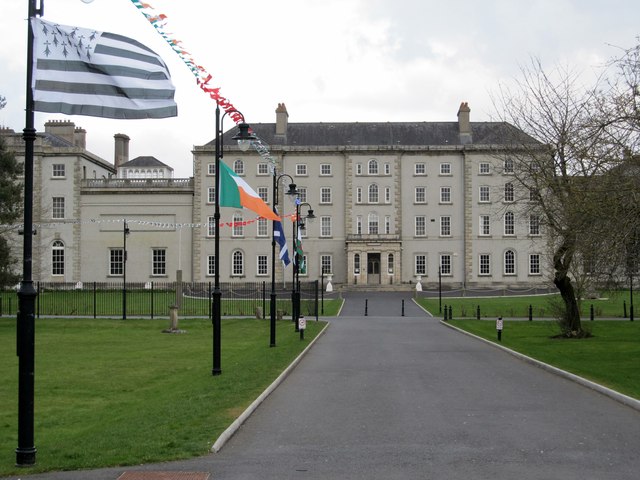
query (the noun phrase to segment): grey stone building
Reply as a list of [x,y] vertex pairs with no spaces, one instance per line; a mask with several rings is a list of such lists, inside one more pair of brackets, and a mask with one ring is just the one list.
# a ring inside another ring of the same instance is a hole
[[[462,103],[455,122],[291,123],[284,103],[278,106],[274,123],[251,124],[254,131],[270,148],[271,162],[254,151],[242,152],[230,141],[235,131],[225,133],[224,161],[271,205],[273,201],[273,166],[280,179],[278,207],[282,215],[287,241],[291,246],[293,205],[283,195],[292,179],[300,193],[301,200],[311,205],[317,218],[313,224],[308,222],[303,242],[308,267],[301,279],[318,280],[321,274],[331,275],[334,286],[368,285],[383,288],[408,288],[442,282],[454,286],[518,287],[548,284],[545,238],[538,219],[523,212],[522,200],[514,196],[514,178],[509,159],[494,155],[514,132],[513,126],[501,123],[470,121],[470,108]],[[73,282],[107,281],[121,279],[125,220],[130,232],[127,238],[127,281],[175,280],[177,269],[188,282],[213,280],[213,234],[215,155],[214,141],[193,149],[194,172],[190,179],[174,179],[172,169],[153,157],[128,158],[128,136],[115,134],[113,165],[85,150],[86,133],[70,122],[48,122],[36,145],[34,219],[40,230],[34,250],[34,279]],[[271,223],[246,210],[221,208],[220,280],[270,281],[271,275]],[[20,135],[3,129],[2,135],[21,156]],[[291,270],[277,263],[277,282],[290,280]]]

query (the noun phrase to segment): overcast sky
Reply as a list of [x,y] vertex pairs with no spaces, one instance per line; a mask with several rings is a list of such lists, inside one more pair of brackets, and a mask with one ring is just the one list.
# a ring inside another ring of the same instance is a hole
[[[277,103],[286,103],[290,122],[375,121],[454,121],[461,101],[469,102],[472,121],[488,121],[494,116],[491,97],[501,83],[510,83],[532,56],[541,59],[543,66],[566,65],[583,72],[585,83],[590,83],[606,61],[637,43],[640,32],[640,2],[633,0],[247,0],[241,2],[214,0],[147,0],[157,12],[168,15],[167,29],[213,77],[212,84],[243,113],[248,123],[274,122]],[[36,113],[36,127],[40,132],[48,119],[71,120],[87,130],[87,149],[108,161],[113,162],[113,135],[121,132],[130,136],[130,158],[148,154],[173,167],[177,178],[192,176],[192,147],[209,142],[215,135],[214,115],[215,103],[199,89],[191,72],[129,0],[95,0],[87,5],[80,0],[45,0],[45,20],[126,35],[143,43],[162,56],[170,69],[176,90],[179,117],[159,120],[118,120]],[[20,132],[24,127],[27,1],[3,1],[0,22],[3,40],[0,44],[0,93],[9,101],[0,114],[0,125]],[[225,120],[225,131],[233,126],[231,120]]]

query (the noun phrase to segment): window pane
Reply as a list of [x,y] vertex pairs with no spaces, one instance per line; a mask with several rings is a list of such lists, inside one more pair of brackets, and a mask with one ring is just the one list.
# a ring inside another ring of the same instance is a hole
[[123,276],[123,249],[110,249],[110,267],[109,269],[110,275],[117,276]]
[[418,275],[426,275],[426,255],[416,255],[415,258],[415,274]]
[[232,269],[233,275],[237,276],[241,276],[244,272],[244,268],[243,255],[241,251],[234,251],[232,259]]
[[153,256],[152,275],[166,275],[166,249],[153,249]]
[[65,256],[64,245],[61,241],[55,241],[52,246],[52,275],[64,275]]

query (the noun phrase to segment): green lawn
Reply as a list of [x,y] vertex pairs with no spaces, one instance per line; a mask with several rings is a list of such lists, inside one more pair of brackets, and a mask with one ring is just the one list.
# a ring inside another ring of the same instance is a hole
[[[501,345],[583,377],[640,400],[640,322],[618,321],[604,321],[584,322],[586,328],[590,329],[594,336],[584,339],[562,339],[553,337],[561,332],[555,321],[524,322],[520,321],[505,321]],[[452,320],[450,324],[497,343],[497,333],[495,329],[495,321],[477,320]]]
[[[555,318],[555,314],[561,304],[561,300],[558,294],[525,296],[474,297],[476,298],[456,297],[452,298],[442,297],[442,306],[452,307],[453,318],[476,318],[478,305],[481,318],[495,318],[500,315],[505,318],[528,318],[530,305],[532,309],[533,318]],[[604,292],[600,299],[584,299],[580,303],[583,320],[589,320],[591,307],[593,304],[594,318],[623,318],[626,301],[627,315],[629,315],[629,291],[620,292]],[[433,297],[427,298],[421,297],[417,299],[418,303],[434,315],[439,315],[439,299]],[[640,307],[635,306],[634,311],[640,321]]]
[[269,348],[269,321],[249,319],[222,321],[222,375],[212,377],[212,326],[208,320],[181,320],[179,326],[186,334],[162,334],[162,330],[168,327],[168,320],[133,320],[41,319],[36,322],[35,423],[35,445],[38,450],[36,467],[26,470],[14,467],[17,442],[17,382],[18,360],[15,354],[16,320],[0,319],[0,396],[0,475],[145,463],[192,457],[207,453],[215,440],[246,407],[284,370],[321,330],[326,324],[308,319],[305,339],[301,341],[290,320],[277,321],[277,348]]

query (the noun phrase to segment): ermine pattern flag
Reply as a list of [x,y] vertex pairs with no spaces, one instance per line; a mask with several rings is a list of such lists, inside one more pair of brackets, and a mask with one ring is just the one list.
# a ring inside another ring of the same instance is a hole
[[[282,223],[283,222],[274,220],[274,229],[273,234],[275,239],[278,244],[280,249],[279,258],[283,263],[285,267],[289,265],[290,261],[289,256],[288,249]],[[274,206],[274,212],[277,216],[278,214],[277,210]]]
[[174,100],[175,89],[171,81],[169,71],[162,59],[150,49],[133,39],[115,34],[53,23],[35,17],[31,19],[34,37],[32,92],[34,97],[34,110],[44,112],[121,119],[163,118],[177,116],[177,106]]

